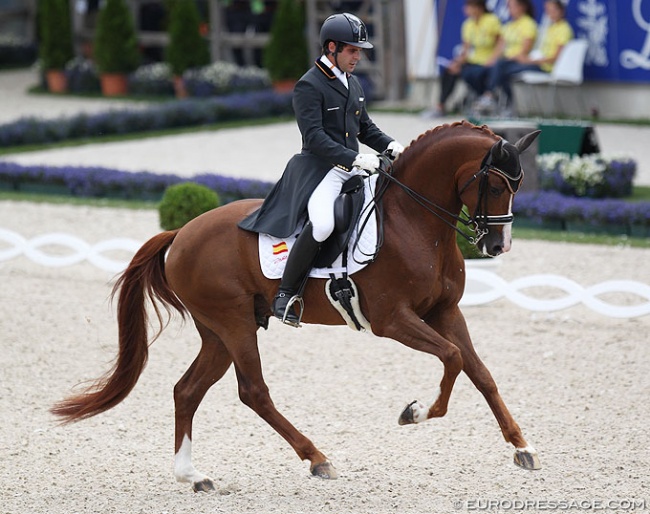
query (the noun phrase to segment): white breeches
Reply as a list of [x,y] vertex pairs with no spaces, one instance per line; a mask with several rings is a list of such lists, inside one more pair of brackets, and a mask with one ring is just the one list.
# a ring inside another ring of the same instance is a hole
[[334,214],[334,203],[341,190],[341,185],[354,175],[365,174],[361,169],[353,168],[349,173],[337,167],[333,167],[326,175],[314,191],[311,196],[308,203],[308,212],[309,218],[312,223],[313,236],[316,241],[321,242],[325,241],[332,233],[335,225]]

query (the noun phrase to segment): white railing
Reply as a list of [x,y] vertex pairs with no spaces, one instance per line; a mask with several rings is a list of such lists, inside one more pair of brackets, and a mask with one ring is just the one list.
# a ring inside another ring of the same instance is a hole
[[[110,239],[91,245],[76,236],[64,233],[51,233],[37,236],[29,240],[15,232],[0,228],[0,242],[8,243],[10,248],[0,248],[0,262],[9,260],[22,255],[35,263],[49,267],[59,267],[72,265],[86,260],[95,266],[103,270],[116,273],[125,269],[129,262],[130,258],[140,247],[142,243],[133,239],[121,238]],[[118,260],[103,255],[104,252],[126,251],[130,256],[128,260]],[[45,252],[42,247],[62,247],[69,251],[64,254],[57,252]]]
[[[533,311],[555,311],[582,304],[602,315],[617,318],[631,318],[650,314],[650,286],[644,283],[628,280],[610,280],[588,287],[584,287],[572,280],[558,275],[542,274],[527,276],[508,282],[494,272],[468,267],[466,292],[460,302],[460,306],[474,306],[488,303],[504,298],[521,307]],[[123,251],[131,257],[143,243],[126,237],[111,239],[92,245],[75,236],[64,233],[51,233],[28,239],[15,232],[0,228],[0,243],[6,243],[7,248],[0,245],[0,263],[22,256],[40,265],[51,267],[67,266],[86,261],[105,271],[117,273],[125,269],[130,260],[118,260],[102,255],[107,252]],[[630,305],[618,305],[601,300],[599,296],[611,293],[624,293],[638,297],[643,301]],[[555,288],[567,294],[550,299],[536,298],[523,292],[534,287]],[[55,247],[67,248],[67,253],[45,251],[46,247]]]

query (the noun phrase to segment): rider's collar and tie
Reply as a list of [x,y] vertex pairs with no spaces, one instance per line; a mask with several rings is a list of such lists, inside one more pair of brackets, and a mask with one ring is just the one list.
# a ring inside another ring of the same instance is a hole
[[320,57],[320,61],[327,66],[336,77],[343,83],[346,88],[348,88],[348,81],[347,74],[343,72],[324,55]]

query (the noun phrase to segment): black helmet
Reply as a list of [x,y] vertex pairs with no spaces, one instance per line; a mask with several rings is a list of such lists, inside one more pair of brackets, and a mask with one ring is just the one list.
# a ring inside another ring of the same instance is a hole
[[341,14],[335,14],[327,18],[322,25],[320,32],[320,42],[322,48],[329,41],[339,42],[366,49],[374,48],[368,40],[367,30],[365,25],[357,16],[347,13]]

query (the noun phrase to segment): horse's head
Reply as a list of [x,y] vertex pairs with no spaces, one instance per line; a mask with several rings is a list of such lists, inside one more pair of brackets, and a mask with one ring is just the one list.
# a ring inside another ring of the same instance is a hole
[[483,253],[493,256],[509,251],[511,246],[512,206],[513,197],[521,185],[524,174],[520,161],[520,156],[539,135],[540,131],[534,131],[524,136],[513,145],[502,138],[494,143],[483,159],[480,170],[459,181],[459,197],[468,208],[476,233],[475,242]]

